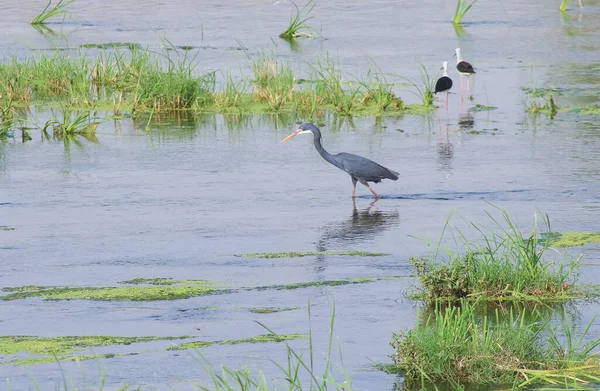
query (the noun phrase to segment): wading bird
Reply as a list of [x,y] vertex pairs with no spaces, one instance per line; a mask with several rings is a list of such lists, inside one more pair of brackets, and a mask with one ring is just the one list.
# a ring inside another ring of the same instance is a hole
[[435,94],[443,92],[447,92],[446,107],[448,111],[448,99],[449,91],[452,87],[453,84],[451,79],[449,77],[447,71],[447,61],[442,62],[443,76],[438,79],[435,86],[434,93]]
[[383,179],[397,180],[399,174],[368,159],[360,156],[344,152],[333,155],[327,152],[323,147],[321,143],[321,132],[313,123],[303,123],[299,128],[282,140],[282,143],[300,134],[312,133],[314,137],[314,145],[317,150],[323,159],[342,170],[346,172],[351,176],[353,186],[352,197],[355,199],[356,183],[359,182],[368,188],[377,200],[380,196],[369,186],[368,182],[379,183]]
[[455,56],[457,60],[457,64],[456,67],[461,76],[460,80],[461,82],[461,93],[463,90],[463,86],[462,75],[467,75],[467,94],[469,94],[470,86],[470,76],[476,73],[472,65],[468,62],[461,60],[461,49],[456,47],[455,52]]

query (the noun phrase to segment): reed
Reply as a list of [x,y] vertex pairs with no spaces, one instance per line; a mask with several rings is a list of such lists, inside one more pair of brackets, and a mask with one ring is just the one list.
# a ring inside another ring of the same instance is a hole
[[468,4],[468,0],[457,0],[457,4],[455,10],[454,16],[452,20],[453,25],[461,24],[461,22],[464,17],[467,13],[478,0],[474,0],[469,3]]

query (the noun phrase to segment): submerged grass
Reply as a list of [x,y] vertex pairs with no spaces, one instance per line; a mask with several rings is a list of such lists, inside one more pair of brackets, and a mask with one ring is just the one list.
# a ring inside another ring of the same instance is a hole
[[416,389],[422,384],[425,373],[427,380],[437,383],[489,385],[496,384],[511,385],[515,387],[538,384],[583,384],[589,381],[600,382],[600,366],[599,357],[591,352],[600,346],[600,337],[584,343],[586,335],[594,319],[588,325],[578,338],[574,336],[566,315],[562,316],[560,329],[549,327],[547,322],[527,321],[524,312],[518,313],[510,312],[508,316],[500,315],[497,310],[494,315],[481,317],[476,314],[475,306],[463,300],[460,306],[452,307],[437,306],[433,314],[427,317],[424,323],[418,322],[416,329],[394,334],[391,344],[396,353],[392,356],[395,365],[403,372],[408,389]]
[[566,232],[562,233],[551,233],[548,236],[548,240],[550,245],[556,247],[561,247],[563,248],[577,246],[582,246],[587,244],[596,243],[600,243],[600,232]]
[[253,253],[237,254],[236,256],[240,257],[253,258],[290,258],[312,256],[342,255],[347,256],[384,256],[390,254],[373,252],[359,251],[350,250],[348,251],[329,251],[307,252],[295,252],[273,253]]
[[167,350],[182,350],[207,347],[214,345],[231,345],[253,343],[251,344],[260,343],[281,342],[289,340],[305,339],[308,335],[304,334],[282,334],[278,335],[270,334],[262,334],[257,336],[248,338],[232,340],[210,341],[195,341],[181,344],[169,347]]
[[[469,223],[481,237],[480,242],[473,242],[460,231],[451,233],[458,248],[458,241],[464,249],[462,255],[458,251],[442,250],[447,259],[442,260],[440,241],[429,257],[420,259],[412,258],[410,261],[416,269],[421,285],[421,298],[432,302],[440,299],[483,298],[491,300],[564,300],[572,298],[573,286],[581,258],[568,258],[563,254],[558,261],[549,260],[546,253],[550,250],[548,240],[542,240],[537,221],[538,214],[534,215],[533,230],[524,236],[516,222],[511,219],[505,211],[498,208],[502,218],[501,222],[487,212],[493,225],[491,229]],[[549,217],[541,215],[541,219],[550,233]],[[565,286],[571,287],[569,295],[566,290]],[[448,227],[447,220],[444,232]]]
[[298,306],[291,306],[289,307],[271,307],[255,308],[249,309],[250,312],[260,314],[269,314],[274,313],[291,311],[296,310],[302,308]]

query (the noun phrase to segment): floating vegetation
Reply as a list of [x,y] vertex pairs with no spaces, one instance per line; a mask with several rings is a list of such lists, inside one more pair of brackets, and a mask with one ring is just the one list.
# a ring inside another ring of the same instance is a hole
[[[598,382],[600,364],[598,356],[591,352],[600,345],[600,337],[583,343],[594,317],[579,336],[573,335],[573,329],[565,313],[561,319],[562,330],[552,329],[547,322],[525,321],[525,310],[519,313],[500,314],[497,309],[493,315],[478,316],[473,305],[463,300],[459,306],[444,307],[437,305],[433,314],[419,321],[415,329],[393,334],[392,346],[396,352],[392,357],[395,365],[404,373],[406,385],[410,388],[419,386],[425,380],[436,383],[442,382],[456,384],[493,385],[510,384],[521,387],[536,384],[584,384],[591,381]],[[565,338],[558,336],[559,330]]]
[[560,247],[564,248],[568,247],[581,246],[592,243],[600,243],[600,232],[574,232],[554,233],[548,233],[547,237],[549,245],[556,247]]
[[126,337],[104,336],[71,336],[49,337],[25,336],[0,336],[0,354],[9,355],[13,355],[21,352],[25,352],[31,354],[58,355],[62,355],[82,350],[86,348],[93,347],[120,345],[130,345],[136,343],[140,343],[154,341],[162,341],[177,340],[191,338],[190,336],[170,337],[157,337],[153,336],[143,337]]
[[474,0],[470,3],[468,5],[468,0],[457,0],[457,4],[455,10],[454,16],[451,22],[455,25],[459,25],[466,14],[478,0]]
[[[464,250],[463,254],[438,247],[442,239],[433,253],[427,258],[411,258],[410,263],[415,267],[421,286],[421,294],[416,296],[431,302],[442,299],[448,300],[485,298],[491,300],[541,301],[546,300],[566,300],[572,298],[575,275],[581,258],[567,258],[565,254],[558,262],[547,261],[545,254],[549,247],[548,241],[542,239],[537,223],[538,214],[534,215],[534,228],[528,235],[523,235],[518,226],[505,211],[498,208],[502,217],[502,223],[487,213],[493,225],[492,229],[470,223],[482,238],[480,242],[471,242],[460,230],[452,236],[459,239]],[[542,220],[549,232],[550,225],[548,217],[542,215]],[[441,252],[447,254],[447,259],[442,259]],[[449,227],[447,219],[444,231]],[[568,295],[565,286],[570,287]]]
[[32,25],[37,25],[45,23],[48,19],[54,16],[62,14],[66,16],[68,14],[65,8],[76,0],[59,0],[53,8],[50,8],[53,1],[49,0],[44,10],[33,19],[30,23]]
[[471,110],[476,112],[479,111],[489,111],[497,109],[497,108],[498,107],[489,105],[491,106],[486,105],[476,104]]
[[273,253],[257,253],[237,254],[236,256],[240,257],[255,258],[290,258],[312,256],[342,255],[347,256],[361,256],[365,257],[370,256],[385,256],[390,254],[382,253],[359,251],[321,251],[319,252],[295,252]]
[[543,99],[543,103],[541,103],[537,100],[535,100],[526,105],[526,112],[533,114],[538,114],[543,113],[549,115],[551,119],[558,113],[559,109],[554,100],[552,96]]
[[302,307],[296,306],[292,306],[288,307],[271,307],[255,308],[249,309],[250,312],[260,314],[269,314],[273,313],[290,311],[299,309]]
[[73,361],[78,362],[88,360],[92,360],[103,359],[126,356],[131,355],[136,355],[137,353],[107,353],[103,354],[98,354],[76,355],[59,356],[43,357],[33,357],[29,358],[17,359],[3,363],[17,366],[42,364],[49,363],[53,363],[61,361],[66,362]]
[[120,284],[137,285],[139,284],[154,285],[207,285],[215,283],[207,280],[191,279],[181,280],[177,280],[170,278],[164,278],[161,277],[157,278],[137,278],[130,280],[118,282]]
[[291,15],[288,27],[284,32],[279,35],[279,37],[288,40],[302,37],[313,38],[315,37],[308,32],[315,31],[306,23],[315,17],[309,16],[316,4],[314,0],[310,0],[300,9],[295,2],[290,0],[290,3],[294,6],[294,10]]
[[379,281],[385,281],[400,280],[406,278],[405,276],[391,276],[387,277],[376,277],[352,278],[340,280],[335,280],[317,281],[279,285],[275,285],[255,288],[261,290],[268,289],[285,290],[289,290],[305,288],[311,287],[332,286],[341,286],[345,285],[369,283]]
[[135,286],[113,287],[48,287],[36,290],[33,289],[16,291],[7,295],[0,296],[0,300],[16,300],[34,297],[38,297],[48,300],[76,300],[121,301],[129,300],[136,301],[175,300],[181,299],[185,299],[197,296],[209,295],[215,293],[220,290],[214,287],[203,285],[168,285],[166,286]]
[[112,49],[125,48],[131,50],[137,49],[139,50],[143,50],[143,47],[139,44],[131,42],[109,42],[107,43],[100,43],[96,44],[96,43],[83,44],[79,45],[79,48],[88,49],[92,48],[105,49]]
[[0,231],[12,231],[17,229],[12,227],[6,226],[0,226]]
[[305,334],[282,334],[278,335],[272,334],[263,334],[253,337],[235,340],[207,341],[197,341],[185,343],[170,347],[166,350],[181,350],[202,348],[214,345],[232,345],[250,343],[260,343],[281,342],[291,340],[303,339],[308,336]]
[[[278,290],[306,288],[316,286],[336,286],[367,283],[388,280],[399,280],[405,278],[404,276],[387,276],[385,277],[360,277],[341,280],[333,280],[306,282],[282,285],[250,287],[243,287],[235,289],[225,289],[220,287],[214,282],[194,279],[184,280],[177,280],[166,278],[147,279],[141,278],[120,282],[130,286],[103,287],[39,286],[35,285],[8,287],[1,288],[0,291],[9,293],[0,296],[0,300],[20,300],[30,298],[41,298],[47,300],[87,300],[110,301],[147,301],[187,299],[192,297],[233,292],[272,289]],[[290,310],[295,308],[289,306]],[[205,308],[215,308],[210,306]]]

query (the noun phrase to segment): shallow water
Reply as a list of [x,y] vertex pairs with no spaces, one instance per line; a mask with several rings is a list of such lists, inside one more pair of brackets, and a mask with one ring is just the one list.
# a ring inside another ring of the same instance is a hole
[[[600,206],[600,123],[597,116],[562,111],[554,119],[524,114],[522,87],[582,89],[584,96],[560,96],[559,105],[597,104],[598,96],[588,92],[600,85],[600,3],[587,0],[581,10],[574,3],[566,21],[547,1],[535,0],[505,8],[500,2],[477,4],[466,18],[465,35],[459,38],[449,22],[455,5],[436,2],[331,2],[317,5],[317,20],[323,23],[323,39],[301,41],[296,49],[277,39],[278,52],[300,70],[326,50],[339,57],[346,72],[365,75],[371,57],[383,71],[419,78],[419,60],[435,72],[441,60],[450,61],[456,45],[479,71],[473,85],[474,103],[459,97],[459,79],[451,66],[455,94],[450,96],[449,114],[380,119],[368,118],[339,121],[330,116],[323,118],[324,147],[331,152],[345,151],[364,155],[401,173],[399,181],[375,185],[384,198],[373,204],[369,191],[359,187],[355,206],[350,197],[351,183],[347,176],[322,160],[306,135],[282,145],[280,140],[294,129],[296,117],[199,115],[194,117],[158,119],[145,134],[145,119],[100,124],[97,144],[83,141],[81,146],[39,141],[0,143],[0,225],[16,229],[0,232],[0,286],[41,285],[108,285],[138,277],[200,278],[218,281],[231,288],[370,276],[411,276],[408,257],[426,255],[428,246],[414,236],[437,239],[449,214],[455,209],[465,220],[487,225],[491,203],[507,210],[527,232],[536,208],[550,216],[553,231],[597,231]],[[312,325],[319,353],[325,350],[331,305],[336,305],[336,334],[343,352],[343,365],[353,378],[355,390],[392,390],[396,378],[374,370],[370,363],[389,361],[391,333],[415,326],[416,304],[403,298],[414,283],[413,279],[284,291],[246,291],[167,302],[13,301],[0,305],[0,326],[3,335],[193,335],[208,340],[237,339],[264,333],[257,319],[279,333],[308,332],[307,302],[312,304]],[[76,2],[70,8],[74,20],[48,26],[67,37],[58,46],[72,48],[91,43],[131,42],[158,47],[164,34],[173,44],[200,47],[199,66],[202,71],[234,69],[249,74],[247,55],[238,49],[238,38],[253,55],[284,29],[290,9],[289,3],[256,2],[233,5],[207,1],[201,7],[191,2],[111,2]],[[127,383],[190,388],[182,379],[201,379],[205,375],[186,351],[161,352],[171,342],[158,342],[147,345],[93,349],[97,352],[152,352],[99,361],[111,388]],[[32,50],[53,48],[51,34],[38,32],[27,24],[39,5],[0,4],[0,54],[29,56]],[[266,359],[285,355],[283,344],[213,346],[202,351],[211,362],[236,367],[248,363],[272,377],[279,376]],[[28,368],[0,365],[0,376],[10,378],[14,389],[29,388],[28,370],[45,388],[62,376],[56,363]],[[236,258],[240,253],[343,250],[348,249],[389,253],[383,257],[318,256],[284,259]],[[571,255],[583,254],[582,282],[597,282],[600,245],[570,249]],[[248,308],[302,306],[299,310],[264,315],[247,312]],[[599,309],[595,304],[578,305],[580,325],[586,324]],[[79,382],[77,364],[63,363],[67,376]],[[87,377],[95,380],[97,363],[83,362]],[[497,110],[477,112],[469,109],[476,103],[497,106]],[[409,102],[415,99],[399,85],[398,94]],[[595,322],[588,337],[600,336],[600,324]],[[304,350],[307,341],[293,341],[290,345]],[[46,118],[50,113],[34,111],[31,118]],[[452,221],[464,229],[465,221],[459,218]]]

